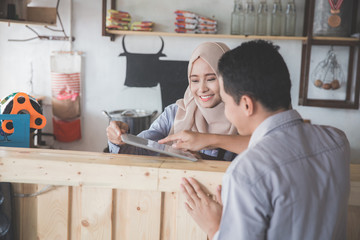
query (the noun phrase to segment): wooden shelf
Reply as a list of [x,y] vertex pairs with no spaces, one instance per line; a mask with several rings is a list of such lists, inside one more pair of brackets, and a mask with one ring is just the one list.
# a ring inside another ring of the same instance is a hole
[[0,22],[2,22],[10,24],[14,24],[31,25],[35,25],[52,26],[56,26],[56,23],[50,24],[52,23],[37,22],[21,20],[4,19],[0,19]]
[[57,10],[56,8],[44,7],[26,7],[27,16],[26,19],[21,20],[9,19],[0,19],[0,22],[5,22],[9,24],[10,26],[10,23],[28,25],[38,25],[51,26],[55,26],[56,24],[57,14]]
[[152,36],[160,36],[181,37],[190,37],[211,38],[218,38],[239,39],[257,39],[278,40],[306,40],[306,37],[300,36],[270,36],[250,35],[246,35],[248,36],[243,35],[211,34],[189,34],[170,32],[146,32],[134,31],[112,30],[106,30],[106,33],[113,35],[140,35],[145,36],[143,35]]
[[[118,35],[131,35],[154,36],[159,36],[182,37],[194,37],[209,38],[213,38],[246,39],[258,39],[281,40],[307,40],[307,36],[273,36],[265,35],[267,36],[255,35],[244,35],[210,34],[196,34],[164,32],[145,32],[135,31],[113,30],[106,30],[107,34]],[[360,40],[359,38],[351,37],[332,37],[319,36],[311,38],[314,40],[325,41],[340,41],[355,42],[359,42]]]
[[334,41],[343,41],[356,42],[360,41],[360,39],[359,38],[351,37],[331,37],[319,36],[315,37],[314,35],[313,39],[316,40]]

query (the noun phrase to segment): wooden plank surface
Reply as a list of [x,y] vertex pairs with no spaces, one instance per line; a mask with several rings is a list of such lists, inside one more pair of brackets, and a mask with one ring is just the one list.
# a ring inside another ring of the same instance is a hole
[[177,221],[176,224],[176,240],[190,239],[197,240],[207,240],[207,236],[201,229],[187,212],[184,206],[184,202],[186,202],[185,196],[182,194],[178,194],[177,201],[178,201],[177,205],[176,214]]
[[177,223],[177,214],[176,214],[178,207],[178,203],[177,199],[179,193],[177,192],[163,192],[162,195],[162,208],[161,229],[161,236],[160,240],[176,239],[177,227],[176,229]]
[[[59,240],[68,239],[68,233],[69,211],[69,187],[54,187],[37,197],[37,216],[39,220],[37,226],[37,240],[46,240],[50,239],[55,240]],[[48,187],[47,185],[39,185],[37,189],[42,189]]]
[[360,182],[351,181],[351,186],[349,200],[349,205],[355,206],[359,206],[360,208]]
[[27,12],[27,21],[32,22],[46,23],[51,25],[56,24],[57,13],[57,9],[56,8],[38,7],[28,7],[26,8]]
[[116,190],[116,212],[114,213],[115,229],[115,239],[125,239],[123,240],[141,239],[145,240],[160,239],[161,211],[161,192],[153,191],[122,190],[121,190]]
[[70,203],[71,201],[70,221],[68,225],[69,226],[70,238],[72,240],[81,240],[81,232],[82,224],[81,226],[82,216],[82,206],[81,208],[82,200],[82,187],[69,187],[70,189]]
[[348,211],[347,240],[359,240],[360,238],[360,183],[360,164],[351,164],[350,169],[350,181],[351,179],[350,186],[351,186],[350,191],[349,202]]
[[87,240],[112,239],[112,189],[104,188],[98,188],[82,187],[81,198],[81,235],[80,240]]
[[166,192],[180,192],[180,187],[181,179],[184,177],[193,177],[197,179],[202,185],[205,190],[206,191],[211,194],[214,194],[218,185],[221,184],[223,175],[230,163],[225,161],[213,161],[199,160],[198,162],[194,163],[188,161],[183,163],[183,161],[174,163],[167,161],[162,164],[159,170],[159,181],[158,190]]
[[360,164],[351,164],[350,167],[350,180],[353,181],[360,182]]
[[348,209],[348,216],[347,235],[347,240],[359,240],[360,238],[360,206],[349,206]]
[[[16,239],[37,240],[37,230],[36,232],[38,220],[37,215],[37,197],[15,197],[15,215],[16,217],[15,236]],[[30,194],[34,193],[38,191],[37,185],[31,184],[26,184],[19,183],[13,184],[14,194]]]
[[78,186],[87,186],[147,190],[157,190],[158,169],[163,161],[153,157],[126,155],[72,151],[33,149],[9,148],[0,148],[0,164],[2,168],[0,175],[0,181],[59,185]]
[[349,205],[355,206],[359,206],[360,208],[360,164],[351,164],[350,169],[350,188],[351,186],[349,200]]
[[[60,239],[83,240],[101,239],[118,240],[136,239],[187,240],[207,239],[207,237],[187,213],[184,207],[185,198],[180,192],[179,185],[182,177],[195,177],[209,193],[214,194],[217,185],[221,184],[222,177],[230,162],[207,161],[203,160],[194,163],[189,161],[173,158],[163,158],[155,157],[69,151],[5,148],[0,148],[0,181],[19,182],[47,184],[48,182],[67,186],[61,187],[37,197],[23,198],[16,198],[17,226],[17,239],[25,240],[40,239]],[[351,190],[349,202],[348,235],[350,240],[357,239],[359,233],[360,211],[360,165],[351,165]],[[24,193],[34,193],[42,187],[32,184],[14,184],[15,192]]]
[[176,192],[180,192],[180,185],[182,177],[193,177],[201,184],[203,188],[206,192],[211,194],[215,194],[217,186],[221,184],[222,178],[224,174],[219,172],[204,172],[185,170],[175,170],[161,169],[159,172],[159,185],[158,187],[159,191]]
[[199,38],[197,37],[206,38],[212,38],[233,39],[240,39],[251,40],[256,39],[277,40],[306,40],[306,37],[300,36],[273,36],[267,35],[269,36],[249,35],[240,35],[218,34],[199,34],[185,33],[187,34],[172,32],[155,32],[157,31],[151,32],[132,31],[118,30],[106,30],[106,32],[110,34],[121,35],[134,35],[161,36],[182,37],[192,37]]

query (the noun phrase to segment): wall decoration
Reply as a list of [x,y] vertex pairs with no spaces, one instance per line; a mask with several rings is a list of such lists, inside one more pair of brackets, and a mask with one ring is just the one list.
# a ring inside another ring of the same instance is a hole
[[57,141],[64,142],[72,142],[81,139],[80,101],[81,99],[81,64],[82,60],[81,58],[82,52],[70,52],[58,51],[51,54],[51,80],[53,121],[53,130]]
[[[347,80],[345,76],[344,70],[348,69],[347,62],[348,64],[346,57],[349,51],[348,47],[337,47],[338,51],[335,51],[333,46],[323,46],[316,49],[318,53],[313,52],[310,62],[311,62],[310,69],[310,75],[308,91],[308,98],[315,99],[323,99],[332,100],[330,99],[342,100],[346,98],[346,86]],[[324,50],[328,50],[326,54],[324,54]],[[320,62],[319,58],[323,58]]]
[[356,7],[353,0],[316,0],[314,4],[315,11],[313,23],[313,35],[317,36],[350,37],[351,33],[352,11],[353,7]]
[[145,53],[131,53],[126,50],[125,43],[125,35],[122,40],[122,44],[124,52],[118,56],[126,56],[126,77],[124,85],[131,87],[154,87],[160,84],[162,104],[163,109],[170,104],[175,103],[177,99],[183,98],[186,89],[188,85],[187,71],[188,61],[162,60],[159,58],[167,55],[162,53],[164,46],[164,40],[160,37],[162,44],[160,50],[156,53],[151,54]]
[[359,76],[356,71],[360,66],[358,59],[359,59],[359,46],[355,44],[353,45],[347,45],[335,43],[332,45],[318,44],[314,44],[310,47],[310,51],[305,70],[302,74],[300,84],[299,105],[324,107],[343,108],[353,108],[357,109],[359,105]]

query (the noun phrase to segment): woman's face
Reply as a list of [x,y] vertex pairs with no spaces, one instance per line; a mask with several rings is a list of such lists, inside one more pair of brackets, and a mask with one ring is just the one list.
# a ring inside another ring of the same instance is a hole
[[220,93],[219,82],[215,73],[210,66],[210,65],[205,62],[202,58],[198,58],[198,59],[194,61],[190,75],[190,86],[191,92],[197,102],[201,106],[206,108],[210,108],[214,107],[221,102]]

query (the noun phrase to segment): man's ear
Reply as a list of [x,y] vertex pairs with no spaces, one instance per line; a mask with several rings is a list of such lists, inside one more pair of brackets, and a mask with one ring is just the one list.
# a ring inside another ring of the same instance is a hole
[[246,116],[251,116],[253,114],[254,110],[254,102],[252,98],[246,95],[243,95],[241,98],[240,103],[243,110]]

